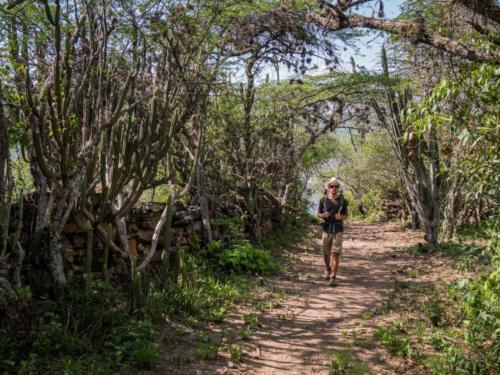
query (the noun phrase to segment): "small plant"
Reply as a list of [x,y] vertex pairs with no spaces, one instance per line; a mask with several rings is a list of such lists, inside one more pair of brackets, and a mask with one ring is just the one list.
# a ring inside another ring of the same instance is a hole
[[405,273],[407,277],[411,278],[415,278],[419,275],[418,274],[417,270],[416,270],[412,268],[407,268],[409,269],[406,269]]
[[240,362],[244,355],[244,352],[241,346],[237,345],[231,345],[229,348],[229,352],[231,356],[231,359],[235,362]]
[[146,342],[137,342],[135,346],[132,349],[129,360],[130,364],[138,368],[151,369],[152,367],[157,361],[159,357],[159,352],[158,347],[154,343]]
[[449,345],[449,344],[442,336],[438,331],[434,331],[431,335],[429,339],[430,343],[434,346],[433,347],[441,351],[446,349]]
[[353,363],[351,369],[351,374],[354,375],[368,375],[372,374],[372,372],[369,366],[366,362],[360,361]]
[[256,314],[254,314],[250,313],[243,316],[243,320],[247,326],[252,327],[258,326],[259,324],[258,318]]
[[16,293],[20,300],[25,301],[27,301],[31,300],[32,296],[32,294],[30,286],[20,286],[16,287]]
[[219,265],[227,272],[235,272],[239,273],[244,272],[263,274],[272,274],[277,268],[269,253],[265,250],[256,248],[246,241],[242,241],[232,245],[230,248],[224,250],[219,257]]
[[341,375],[346,374],[349,369],[350,369],[352,364],[353,358],[352,350],[348,349],[341,349],[339,350],[334,350],[331,355],[331,363],[332,375]]
[[425,328],[425,323],[421,321],[419,321],[418,323],[417,321],[416,332],[417,338],[419,342],[423,342],[424,341],[426,329]]
[[216,359],[220,347],[219,345],[215,345],[201,344],[197,349],[197,353],[200,358],[206,360],[212,360]]
[[248,340],[253,333],[253,331],[251,327],[250,326],[246,326],[237,332],[237,336],[242,340]]
[[433,326],[438,326],[442,325],[444,317],[444,310],[439,301],[435,298],[432,298],[422,306],[422,310],[426,317],[429,319]]
[[393,354],[397,356],[412,358],[414,351],[408,338],[401,338],[397,335],[401,333],[401,328],[394,324],[386,327],[379,327],[375,330],[374,337],[385,347]]
[[196,336],[196,341],[204,343],[206,343],[210,341],[210,334],[208,331],[202,330],[203,331],[199,331]]

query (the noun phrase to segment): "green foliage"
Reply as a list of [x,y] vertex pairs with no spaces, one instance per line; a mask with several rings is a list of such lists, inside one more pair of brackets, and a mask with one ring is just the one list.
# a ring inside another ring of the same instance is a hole
[[490,233],[491,237],[487,242],[487,246],[472,245],[464,243],[448,242],[443,242],[435,244],[415,245],[409,247],[410,251],[417,253],[422,253],[426,254],[433,253],[449,258],[453,260],[457,269],[464,271],[469,271],[477,269],[479,267],[484,267],[488,268],[495,264],[495,260],[499,252],[495,244],[498,241],[496,233]]
[[331,358],[331,375],[344,375],[348,374],[353,375],[368,375],[372,373],[367,363],[359,360],[355,358],[351,349],[341,349],[332,351]]
[[243,320],[247,327],[255,327],[259,325],[259,321],[257,315],[252,313],[251,313],[243,316]]
[[401,336],[405,333],[401,324],[396,322],[384,327],[379,327],[375,330],[374,335],[375,338],[394,355],[411,358],[414,356],[414,350],[411,343],[410,339],[402,337]]
[[[5,362],[2,366],[6,368],[18,368],[20,374],[43,374],[52,373],[77,374],[87,373],[94,374],[105,374],[112,370],[132,366],[138,368],[150,368],[158,359],[158,344],[160,337],[156,328],[148,319],[142,320],[129,313],[126,295],[121,289],[101,280],[73,281],[67,291],[67,312],[59,312],[54,305],[48,304],[38,318],[28,341],[17,341],[7,338],[0,340],[0,361]],[[9,354],[3,351],[9,348]]]
[[12,372],[16,367],[17,354],[15,350],[16,346],[14,342],[6,334],[0,334],[0,367],[4,372],[8,373]]
[[[223,230],[227,232],[229,237],[232,241],[245,238],[244,225],[244,217],[231,218],[229,217],[219,217],[212,220],[212,225],[215,227],[219,227]],[[219,246],[221,241],[213,241],[216,243],[212,246]]]
[[156,327],[149,320],[132,320],[122,327],[117,327],[109,339],[104,343],[104,347],[108,350],[108,356],[111,356],[113,362],[119,364],[124,362],[138,368],[150,368],[158,360],[159,354],[158,343],[159,339]]
[[220,345],[216,344],[202,344],[197,348],[197,352],[198,356],[202,359],[209,360],[215,360],[217,357],[218,352],[220,348]]
[[248,340],[251,336],[253,333],[252,327],[248,325],[244,327],[237,332],[237,336],[242,340]]
[[70,333],[66,331],[59,316],[53,313],[47,312],[39,319],[37,327],[33,334],[32,348],[33,352],[42,355],[46,354],[53,355],[57,354],[61,352],[71,354],[82,354],[89,348],[89,342],[83,337],[81,337],[77,334]]
[[422,309],[425,315],[429,320],[433,326],[440,326],[442,322],[444,314],[444,309],[441,305],[439,299],[435,298],[432,298],[425,303],[422,307]]
[[[219,273],[221,272],[226,274],[237,273],[246,273],[267,275],[276,271],[277,267],[268,251],[262,248],[257,248],[244,239],[243,228],[242,221],[225,218],[220,218],[215,220],[215,225],[220,225],[225,227],[229,231],[231,240],[227,246],[221,240],[213,241],[200,251],[200,257],[206,260],[211,267]],[[268,238],[265,244],[275,246],[274,238]]]
[[174,282],[167,285],[164,291],[166,304],[163,308],[164,313],[180,315],[185,315],[196,316],[202,320],[216,322],[222,321],[224,317],[229,310],[230,306],[245,293],[243,288],[236,282],[231,282],[230,280],[222,281],[216,279],[212,276],[199,273],[196,283],[185,282],[179,283]]
[[451,286],[452,290],[459,301],[464,313],[465,341],[479,356],[479,358],[490,371],[499,370],[498,360],[500,352],[500,268],[497,269],[474,280],[469,280],[465,279]]
[[348,349],[343,349],[339,350],[334,350],[331,355],[331,367],[333,375],[340,375],[345,374],[350,367],[352,363],[353,357],[352,351]]
[[[443,375],[448,374],[473,374],[482,375],[499,373],[500,369],[498,360],[500,352],[500,268],[498,262],[498,237],[496,232],[487,230],[482,233],[482,246],[474,246],[452,243],[444,243],[419,249],[430,256],[440,255],[452,259],[460,270],[463,266],[463,260],[477,257],[475,261],[469,262],[467,269],[473,277],[459,279],[449,285],[438,283],[431,285],[411,282],[393,294],[392,303],[393,309],[403,307],[400,320],[388,326],[376,328],[375,337],[394,354],[413,358],[424,367],[426,373]],[[411,344],[412,337],[416,337],[418,342],[416,348]],[[489,238],[484,239],[485,233],[489,233]],[[491,228],[495,228],[497,224],[492,222]],[[433,350],[426,350],[431,345]],[[414,247],[414,252],[420,247]]]
[[241,346],[239,345],[231,345],[229,348],[229,352],[232,360],[236,362],[240,362],[242,359],[244,355],[244,352]]
[[339,162],[334,174],[346,185],[345,197],[349,202],[349,214],[351,218],[362,218],[374,222],[379,221],[381,217],[380,200],[386,193],[394,191],[401,191],[398,165],[393,152],[390,147],[387,133],[379,131],[369,133],[363,137],[355,135],[350,140],[346,137],[340,138],[333,157]]
[[72,307],[72,319],[74,330],[85,332],[91,338],[97,332],[101,334],[110,332],[114,327],[122,325],[128,318],[128,301],[127,296],[122,290],[103,280],[96,280],[88,279],[86,282],[76,281],[69,287],[68,291],[69,301]]
[[222,269],[227,272],[262,274],[270,274],[276,270],[276,266],[268,251],[256,248],[248,242],[234,243],[231,247],[221,252],[219,257],[218,262]]
[[424,100],[414,108],[408,110],[406,116],[408,122],[414,124],[414,129],[417,134],[421,134],[432,126],[436,125],[442,129],[450,129],[460,148],[459,161],[456,167],[450,167],[449,173],[461,175],[468,184],[467,193],[473,196],[476,192],[498,198],[498,186],[497,177],[499,172],[500,138],[498,123],[500,116],[499,98],[500,74],[498,67],[484,64],[458,80],[442,80]]

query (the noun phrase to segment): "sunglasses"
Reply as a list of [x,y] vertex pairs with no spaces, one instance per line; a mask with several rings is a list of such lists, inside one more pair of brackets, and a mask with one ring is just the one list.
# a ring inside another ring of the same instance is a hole
[[329,188],[339,188],[339,185],[329,185]]

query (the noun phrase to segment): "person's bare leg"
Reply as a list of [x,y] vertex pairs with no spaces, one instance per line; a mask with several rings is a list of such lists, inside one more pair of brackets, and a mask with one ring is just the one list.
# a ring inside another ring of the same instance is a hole
[[331,277],[336,278],[336,276],[339,264],[339,254],[333,253],[332,260],[332,273]]
[[329,253],[324,253],[324,260],[326,268],[330,273],[331,271],[331,258]]

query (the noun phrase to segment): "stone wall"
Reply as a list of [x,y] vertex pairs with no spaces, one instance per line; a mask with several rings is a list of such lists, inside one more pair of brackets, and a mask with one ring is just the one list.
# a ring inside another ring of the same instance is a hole
[[[164,208],[164,203],[147,202],[136,205],[126,217],[128,238],[128,242],[131,252],[138,254],[139,264],[150,248],[154,229]],[[46,232],[42,234],[38,245],[33,245],[32,231],[34,226],[36,213],[35,198],[32,194],[26,194],[23,205],[23,221],[20,241],[26,252],[26,258],[23,267],[25,276],[39,281],[34,284],[40,284],[43,278],[40,274],[47,271],[45,256],[48,244]],[[65,269],[68,277],[83,273],[85,264],[89,224],[83,212],[75,212],[70,218],[64,228],[61,239]],[[169,250],[173,251],[177,248],[195,248],[203,243],[205,237],[201,219],[201,211],[199,207],[194,205],[186,205],[180,202],[176,202],[172,226],[172,238]],[[124,254],[111,247],[109,251],[108,270],[112,277],[127,276],[128,268],[128,259]],[[104,242],[94,230],[92,245],[92,272],[99,273],[103,270],[105,247]],[[262,227],[263,235],[269,233],[275,224],[279,222],[279,215],[270,201],[263,210]],[[222,225],[212,225],[214,239],[226,240],[231,236],[229,228]],[[13,234],[18,225],[18,206],[13,205],[9,231]],[[164,247],[163,230],[156,251],[152,259],[152,264],[158,264]],[[111,238],[118,248],[121,247],[117,232],[113,225]],[[232,210],[227,210],[226,215],[231,217],[240,215]]]
[[[142,256],[148,252],[150,248],[154,229],[164,208],[164,203],[147,202],[136,205],[126,218],[129,248],[132,254],[137,254],[140,262]],[[76,273],[82,272],[86,253],[88,234],[88,222],[82,213],[77,213],[71,217],[63,230],[62,242],[63,246],[63,256],[69,277]],[[195,241],[203,239],[203,232],[200,208],[196,206],[187,206],[177,203],[172,225],[172,237],[171,248],[179,247],[186,248],[193,246]],[[104,242],[94,233],[93,248],[93,262],[92,271],[101,272],[104,259]],[[123,274],[127,273],[126,259],[120,254],[110,248],[109,265],[111,274]],[[163,230],[152,263],[159,263],[161,254],[164,248]],[[112,241],[120,248],[120,242],[116,229],[113,225],[111,237]]]

